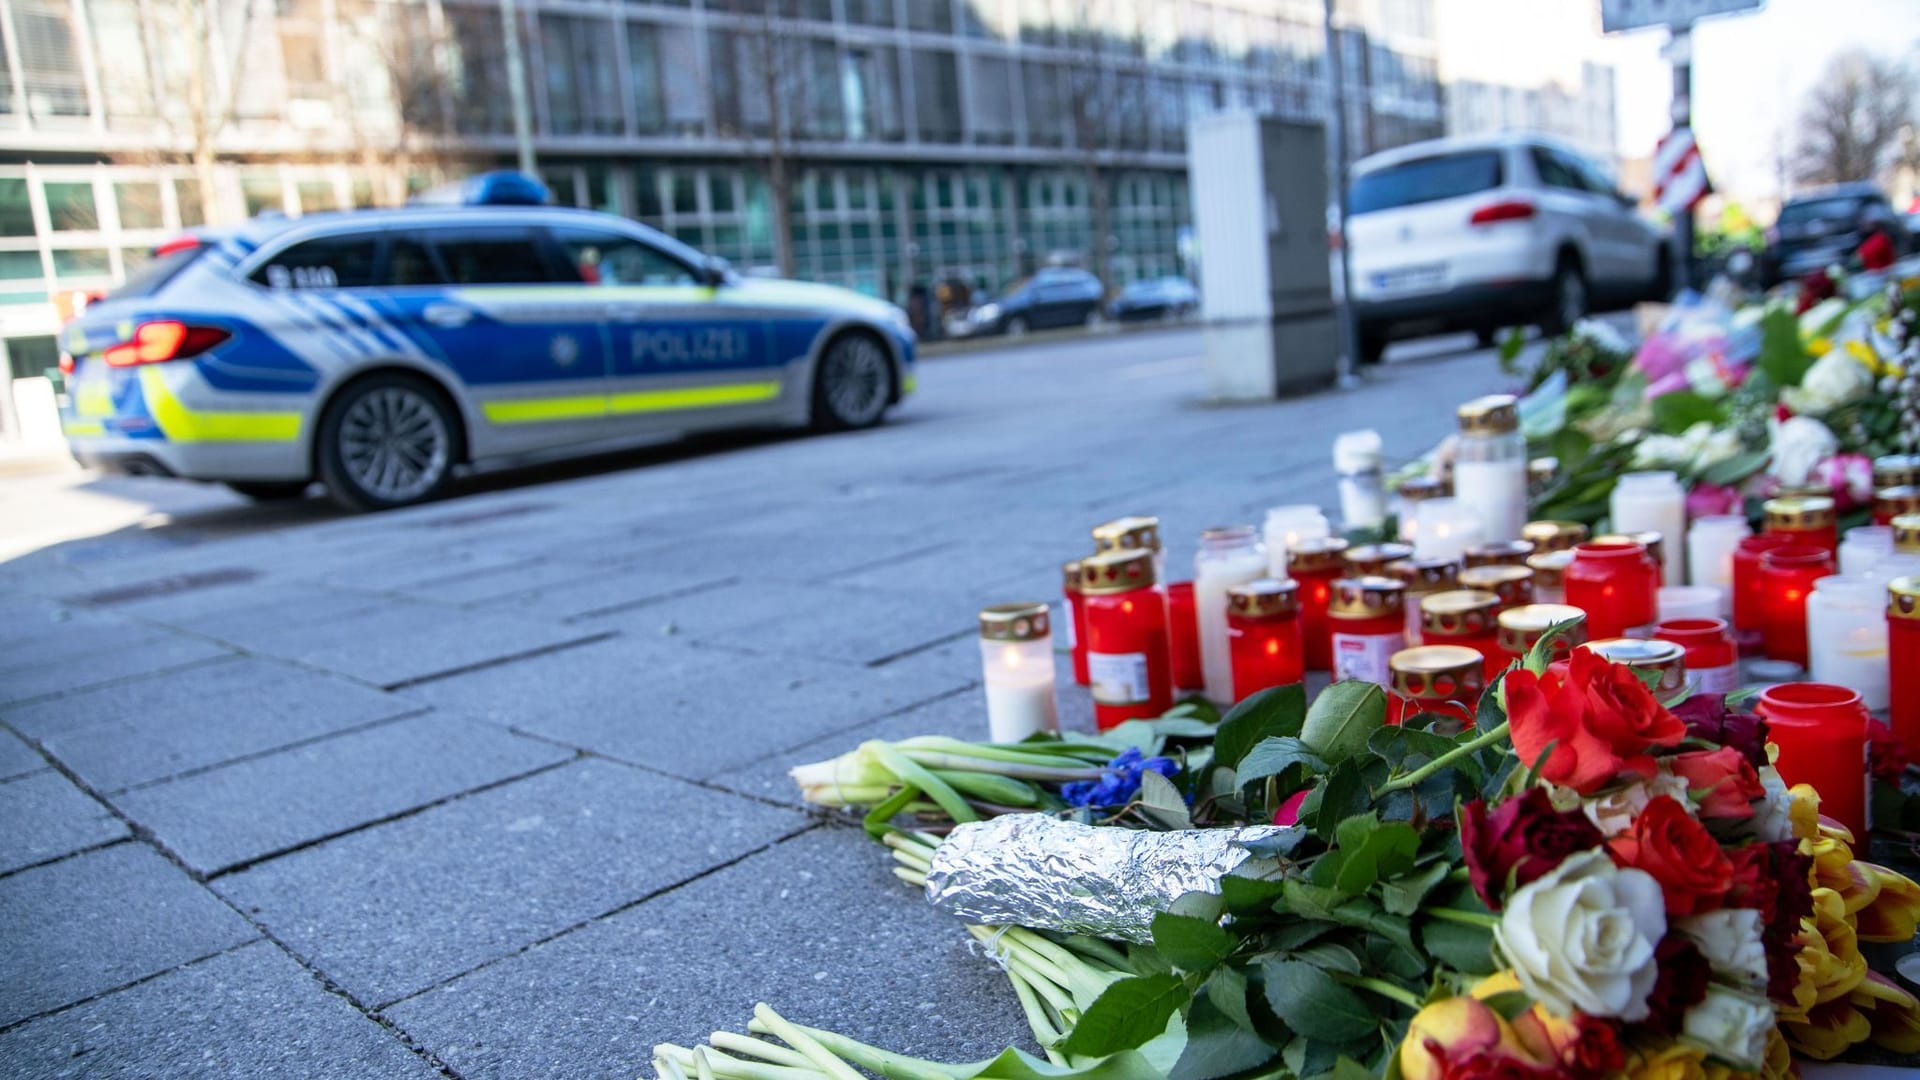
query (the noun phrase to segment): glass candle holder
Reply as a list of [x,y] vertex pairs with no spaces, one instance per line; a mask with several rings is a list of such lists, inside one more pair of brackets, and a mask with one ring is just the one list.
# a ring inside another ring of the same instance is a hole
[[1288,553],[1295,546],[1305,542],[1326,539],[1332,535],[1331,524],[1319,507],[1307,504],[1292,504],[1272,508],[1267,512],[1263,528],[1263,533],[1268,559],[1268,577],[1283,578],[1288,576]]
[[1167,581],[1165,555],[1158,518],[1150,515],[1133,515],[1115,519],[1095,526],[1090,530],[1096,552],[1106,552],[1122,550],[1143,550],[1152,553],[1157,583]]
[[1579,522],[1558,520],[1535,520],[1524,524],[1520,538],[1535,544],[1536,553],[1571,549],[1589,538],[1589,531],[1586,525]]
[[1820,795],[1820,813],[1849,828],[1856,838],[1865,838],[1868,830],[1867,727],[1870,716],[1857,691],[1845,687],[1809,682],[1792,682],[1769,687],[1758,695],[1757,710],[1768,722],[1769,739],[1779,750],[1775,765],[1787,785],[1811,784]]
[[1058,731],[1054,660],[1048,604],[1035,602],[992,605],[979,612],[979,628],[990,739],[997,743],[1020,742],[1035,733]]
[[1831,554],[1836,552],[1838,544],[1837,522],[1834,499],[1823,495],[1776,497],[1764,502],[1765,530],[1768,534],[1788,536],[1799,546],[1820,548]]
[[1483,526],[1476,514],[1456,498],[1430,498],[1418,505],[1418,533],[1414,541],[1416,556],[1422,558],[1442,558],[1457,561],[1462,560],[1466,549],[1484,540]]
[[1396,726],[1415,716],[1426,713],[1437,714],[1451,723],[1435,723],[1434,728],[1445,734],[1473,727],[1477,704],[1486,686],[1483,657],[1471,648],[1447,645],[1411,647],[1396,653],[1389,660],[1392,693],[1388,700],[1388,722]]
[[1885,587],[1878,582],[1835,575],[1816,580],[1805,604],[1810,678],[1814,682],[1845,686],[1858,692],[1869,711],[1887,709],[1890,697],[1889,638],[1885,607]]
[[1696,519],[1687,532],[1687,553],[1689,578],[1694,586],[1715,588],[1718,593],[1718,614],[1731,617],[1733,606],[1733,554],[1741,540],[1751,535],[1751,530],[1744,515],[1709,515]]
[[1737,689],[1739,684],[1738,654],[1728,621],[1716,616],[1665,619],[1655,627],[1654,639],[1680,645],[1685,651],[1683,660],[1687,684],[1694,693],[1724,695]]
[[1204,689],[1204,676],[1199,643],[1194,587],[1191,582],[1172,583],[1166,587],[1169,625],[1171,676],[1176,689],[1200,691]]
[[1744,538],[1737,544],[1732,558],[1733,586],[1732,622],[1737,635],[1743,632],[1758,633],[1762,628],[1764,600],[1760,574],[1760,558],[1768,551],[1792,546],[1792,537],[1763,534]]
[[1889,487],[1920,485],[1920,454],[1884,455],[1872,461],[1873,486],[1876,490]]
[[1218,704],[1232,702],[1232,671],[1226,619],[1228,588],[1268,576],[1268,557],[1253,527],[1244,525],[1203,530],[1195,560],[1194,595],[1205,695]]
[[1834,559],[1829,551],[1814,547],[1789,546],[1766,551],[1760,559],[1763,605],[1762,643],[1765,655],[1771,659],[1791,661],[1804,667],[1809,664],[1807,602],[1815,581],[1835,573]]
[[1080,589],[1081,561],[1075,560],[1062,564],[1065,618],[1062,622],[1070,652],[1072,677],[1078,685],[1088,685],[1087,645],[1085,603]]
[[1893,555],[1920,555],[1920,514],[1898,515],[1890,524]]
[[1397,490],[1396,514],[1399,525],[1398,537],[1402,542],[1413,543],[1417,542],[1417,524],[1418,508],[1421,503],[1434,498],[1449,497],[1453,494],[1451,482],[1445,479],[1430,476],[1411,479],[1402,483]]
[[1343,524],[1348,529],[1367,528],[1379,525],[1386,517],[1386,501],[1382,468],[1382,438],[1376,430],[1344,432],[1337,436],[1333,445],[1333,463],[1338,480]]
[[1657,698],[1666,701],[1680,694],[1687,686],[1684,647],[1671,641],[1635,638],[1614,638],[1588,642],[1578,647],[1594,652],[1613,663],[1621,664],[1641,672],[1652,672],[1649,688]]
[[1303,682],[1305,669],[1301,628],[1298,582],[1283,579],[1265,578],[1229,588],[1227,617],[1234,700],[1238,701],[1267,688]]
[[1549,487],[1560,475],[1560,463],[1557,457],[1545,456],[1530,459],[1528,463],[1528,488],[1530,497],[1537,497]]
[[1389,563],[1386,575],[1401,581],[1406,586],[1403,598],[1407,624],[1407,640],[1411,646],[1420,642],[1421,620],[1421,602],[1427,595],[1456,588],[1460,564],[1455,560],[1412,558]]
[[1460,588],[1494,593],[1498,597],[1500,608],[1525,605],[1535,602],[1533,571],[1524,565],[1499,564],[1467,567],[1460,572],[1457,579]]
[[1555,625],[1571,624],[1550,646],[1550,660],[1564,659],[1572,649],[1587,640],[1585,611],[1571,605],[1548,603],[1536,603],[1502,609],[1497,616],[1496,642],[1507,663],[1524,658],[1545,633]]
[[[1631,536],[1645,532],[1657,533],[1677,545],[1686,532],[1685,492],[1674,473],[1669,471],[1628,472],[1620,477],[1610,497],[1610,515],[1615,531]],[[1678,557],[1670,560],[1656,555],[1656,560],[1662,563],[1663,584],[1670,586],[1684,582],[1683,563]]]
[[1626,539],[1599,539],[1578,545],[1564,578],[1565,602],[1587,612],[1590,635],[1598,639],[1618,638],[1654,622],[1658,570],[1643,545]]
[[1910,514],[1920,514],[1920,485],[1909,484],[1880,488],[1875,491],[1873,521],[1876,525],[1889,525],[1895,517]]
[[1657,617],[1662,622],[1679,619],[1715,618],[1720,616],[1719,610],[1720,596],[1718,590],[1705,586],[1672,586],[1658,589],[1656,609]]
[[1486,566],[1500,566],[1525,567],[1527,558],[1535,552],[1535,546],[1530,540],[1519,540],[1480,543],[1464,550],[1463,565],[1469,569]]
[[1839,545],[1837,562],[1839,574],[1847,576],[1856,576],[1870,573],[1877,564],[1894,553],[1892,528],[1889,524],[1860,526],[1846,530]]
[[1485,673],[1489,681],[1506,666],[1507,659],[1499,650],[1496,633],[1499,598],[1493,593],[1470,589],[1458,589],[1428,595],[1422,601],[1422,644],[1472,648],[1482,656]]
[[1288,576],[1300,583],[1300,614],[1306,667],[1311,671],[1332,671],[1331,633],[1329,612],[1333,583],[1344,574],[1342,558],[1347,545],[1342,538],[1327,538],[1303,542],[1288,553]]
[[1384,575],[1389,564],[1413,557],[1412,545],[1394,542],[1383,543],[1349,546],[1343,554],[1347,575],[1351,577],[1374,576]]
[[1640,544],[1644,548],[1656,571],[1656,575],[1649,584],[1649,601],[1658,618],[1658,593],[1664,582],[1667,553],[1665,539],[1660,533],[1652,531],[1638,531],[1631,533],[1619,533],[1600,536],[1594,539],[1605,542],[1625,540]]
[[1570,548],[1537,553],[1528,558],[1527,567],[1535,573],[1533,580],[1535,601],[1541,603],[1563,603],[1565,598],[1564,583],[1565,573],[1574,558],[1574,551]]
[[1888,583],[1886,613],[1889,644],[1890,691],[1889,719],[1894,736],[1911,751],[1920,751],[1920,577],[1901,577]]
[[1104,730],[1130,719],[1155,719],[1172,707],[1172,690],[1167,604],[1155,586],[1152,552],[1124,549],[1083,558],[1080,587],[1086,607],[1089,674],[1096,724]]
[[1403,582],[1383,575],[1339,579],[1333,583],[1329,609],[1331,669],[1334,680],[1363,680],[1385,687],[1390,685],[1389,659],[1406,647]]
[[[1489,541],[1517,540],[1528,515],[1528,462],[1525,439],[1520,431],[1517,399],[1510,395],[1488,395],[1462,404],[1457,410],[1459,430],[1455,443],[1453,473],[1454,498],[1480,525],[1480,538]],[[1428,525],[1423,517],[1420,537],[1415,543],[1424,553],[1457,555],[1461,552],[1427,549]]]

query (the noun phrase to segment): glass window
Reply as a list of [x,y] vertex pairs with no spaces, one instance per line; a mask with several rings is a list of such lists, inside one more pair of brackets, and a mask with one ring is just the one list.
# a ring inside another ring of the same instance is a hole
[[681,285],[696,284],[698,279],[687,266],[632,237],[603,230],[564,228],[556,230],[556,236],[566,254],[568,264],[574,268],[583,282],[600,285]]
[[70,249],[52,251],[52,259],[56,277],[83,277],[106,276],[111,273],[109,252],[102,249]]
[[430,286],[443,284],[442,276],[426,246],[410,236],[389,239],[386,284],[392,287]]
[[153,260],[151,249],[145,248],[122,248],[121,253],[122,265],[124,273],[132,275],[137,273]]
[[53,231],[96,231],[101,227],[91,182],[47,182],[42,185],[47,204],[50,225]]
[[174,180],[180,224],[184,227],[196,227],[205,224],[204,205],[198,180]]
[[26,280],[39,279],[44,275],[40,256],[37,251],[0,251],[0,280]]
[[281,182],[277,175],[257,174],[243,174],[241,181],[242,193],[248,216],[257,216],[264,212],[284,212],[284,202]]
[[912,57],[913,82],[916,94],[916,116],[918,133],[923,140],[935,142],[958,142],[962,133],[961,106],[955,56],[948,51],[915,50]]
[[58,364],[59,351],[56,339],[51,336],[9,338],[5,344],[10,363],[11,373],[14,378],[26,378],[43,376]]
[[180,248],[160,257],[148,259],[136,269],[128,262],[128,276],[110,295],[117,297],[139,297],[152,295],[206,251],[204,246],[195,245]]
[[1535,147],[1530,152],[1532,161],[1541,181],[1548,186],[1577,191],[1585,190],[1585,186],[1578,173],[1563,156],[1545,149]]
[[663,88],[660,46],[660,27],[640,22],[627,23],[629,63],[634,115],[638,134],[656,134],[666,130],[667,122],[665,92]]
[[[845,0],[845,16],[848,22],[862,25],[885,26],[893,26],[895,17],[894,0]],[[923,3],[927,0],[909,0],[914,3]]]
[[303,213],[309,213],[339,208],[332,183],[324,180],[304,180],[297,183],[297,193]]
[[1503,171],[1499,151],[1477,151],[1412,160],[1364,174],[1353,181],[1350,199],[1350,213],[1357,215],[1374,211],[1459,197],[1494,188],[1502,183]]
[[30,206],[26,179],[20,178],[0,178],[0,235],[15,237],[32,237],[36,235]]
[[374,233],[320,238],[296,244],[274,255],[250,276],[252,281],[277,289],[359,287],[373,284],[379,238]]
[[710,208],[714,213],[724,213],[733,211],[735,207],[733,176],[729,173],[709,173],[708,183]]
[[541,44],[547,90],[549,128],[557,134],[620,134],[624,123],[618,95],[617,60],[611,22],[603,18],[545,14],[540,17]]
[[841,101],[846,114],[845,127],[847,138],[857,141],[877,140],[895,141],[904,137],[898,73],[897,53],[889,47],[848,49],[843,55],[840,78]]
[[451,283],[461,285],[543,283],[555,280],[532,232],[524,229],[447,230],[434,235],[432,240]]
[[351,191],[352,205],[356,208],[368,208],[377,205],[371,179],[357,178],[351,181]]
[[161,205],[161,191],[157,182],[117,182],[114,187],[121,228],[126,229],[143,229],[160,228],[164,224]]
[[692,214],[697,212],[697,189],[691,172],[682,171],[672,174],[672,199],[674,212],[678,214]]
[[635,207],[637,214],[642,218],[657,219],[663,215],[663,206],[660,194],[657,174],[647,169],[637,169],[634,174],[636,196]]
[[73,7],[65,0],[16,0],[12,5],[12,31],[18,43],[26,103],[34,118],[87,116],[87,98],[72,25]]
[[953,28],[952,13],[952,0],[906,0],[908,29],[941,33],[951,32]]

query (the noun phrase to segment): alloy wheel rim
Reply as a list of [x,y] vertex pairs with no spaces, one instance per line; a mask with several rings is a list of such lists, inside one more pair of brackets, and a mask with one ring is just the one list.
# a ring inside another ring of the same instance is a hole
[[339,446],[343,463],[353,479],[365,492],[390,502],[408,501],[424,495],[438,483],[448,468],[450,437],[445,423],[436,407],[420,392],[392,386],[363,395],[350,406],[339,429]]
[[853,339],[836,348],[829,359],[826,393],[829,403],[839,421],[851,425],[858,425],[869,421],[885,407],[888,385],[887,364],[877,345],[863,339]]

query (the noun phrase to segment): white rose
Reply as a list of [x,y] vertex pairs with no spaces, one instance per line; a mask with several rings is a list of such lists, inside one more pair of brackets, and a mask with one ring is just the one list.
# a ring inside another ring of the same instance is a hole
[[1713,1055],[1742,1070],[1758,1070],[1764,1062],[1768,1032],[1775,1027],[1776,1018],[1771,1004],[1710,984],[1705,998],[1685,1014],[1682,1026],[1682,1036],[1703,1046]]
[[1688,443],[1680,437],[1664,435],[1649,435],[1640,438],[1636,445],[1632,459],[1632,466],[1637,469],[1660,467],[1672,467],[1684,465],[1691,459],[1692,451]]
[[1530,996],[1556,1014],[1569,1015],[1575,1008],[1594,1016],[1639,1021],[1649,1014],[1647,998],[1656,980],[1655,946],[1668,927],[1659,883],[1642,870],[1617,868],[1604,851],[1587,851],[1568,857],[1558,868],[1513,892],[1494,934],[1497,947]]
[[1815,466],[1838,450],[1838,441],[1830,429],[1819,421],[1807,416],[1795,415],[1784,421],[1769,420],[1771,435],[1771,472],[1788,486],[1804,484]]
[[1715,972],[1753,989],[1765,988],[1768,978],[1768,960],[1762,937],[1761,913],[1751,908],[1725,908],[1676,920],[1673,927],[1697,945]]
[[1782,777],[1772,765],[1765,765],[1757,770],[1764,793],[1762,798],[1754,802],[1754,815],[1748,820],[1748,826],[1756,837],[1763,842],[1775,842],[1793,839],[1791,816],[1792,797]]
[[1694,471],[1703,471],[1722,462],[1732,459],[1743,451],[1744,445],[1737,432],[1723,429],[1715,431],[1708,437],[1693,463]]
[[1797,413],[1823,415],[1839,407],[1865,397],[1872,392],[1874,380],[1871,371],[1843,347],[1836,345],[1812,365],[1805,374],[1800,385],[1783,389],[1780,399]]
[[1694,804],[1688,799],[1686,781],[1663,768],[1650,780],[1637,780],[1622,787],[1582,802],[1581,810],[1608,837],[1620,835],[1630,830],[1634,818],[1657,796],[1668,795],[1692,814]]

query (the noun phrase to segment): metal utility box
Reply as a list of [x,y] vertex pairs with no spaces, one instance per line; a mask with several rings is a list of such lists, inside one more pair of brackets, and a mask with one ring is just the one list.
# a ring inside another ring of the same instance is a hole
[[1339,338],[1330,269],[1326,144],[1323,127],[1232,111],[1197,120],[1188,135],[1190,187],[1198,243],[1206,358],[1213,396],[1222,400],[1262,400],[1331,387],[1338,377]]

